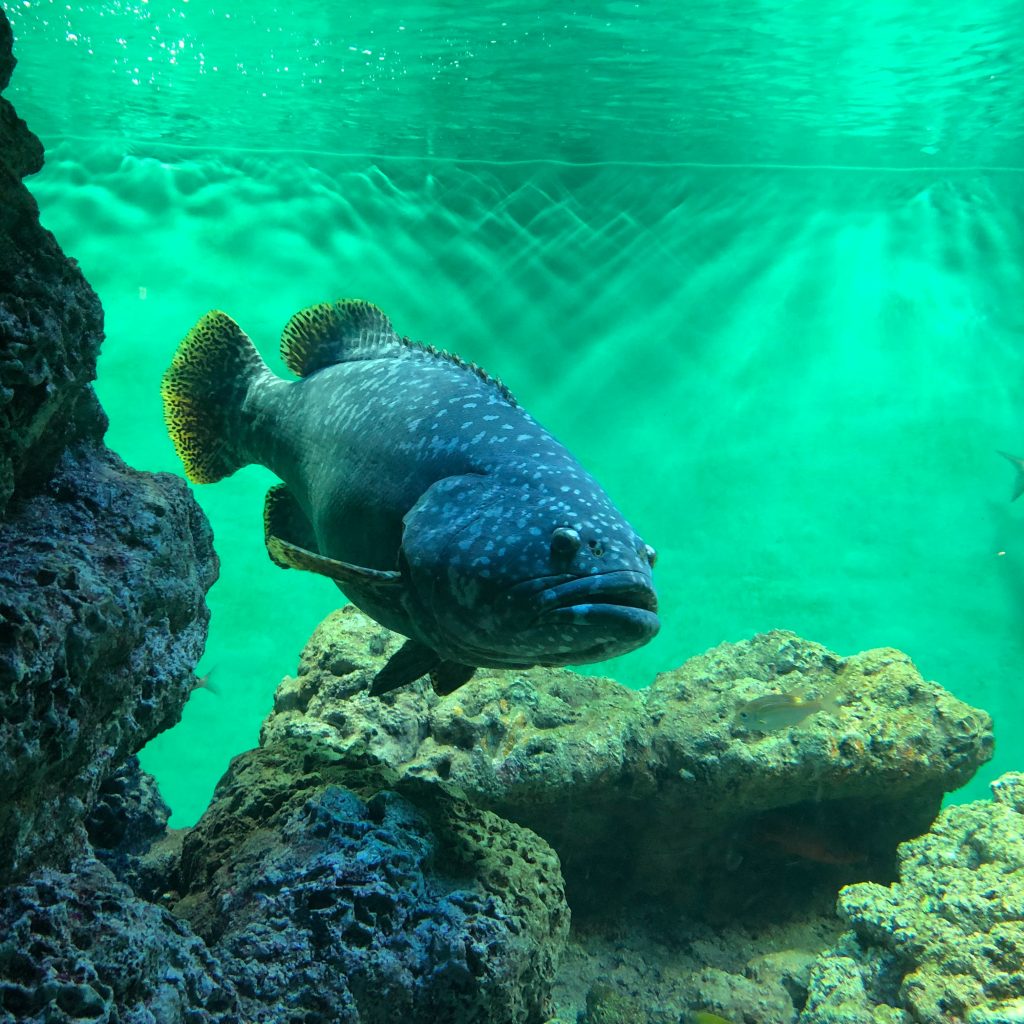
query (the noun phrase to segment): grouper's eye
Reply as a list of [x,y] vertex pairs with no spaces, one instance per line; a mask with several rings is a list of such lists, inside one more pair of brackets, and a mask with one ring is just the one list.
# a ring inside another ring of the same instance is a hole
[[561,527],[554,530],[551,539],[551,553],[553,558],[567,560],[573,557],[581,546],[581,539],[577,531],[568,527]]
[[657,562],[657,552],[651,545],[647,544],[644,548],[644,553],[652,570]]

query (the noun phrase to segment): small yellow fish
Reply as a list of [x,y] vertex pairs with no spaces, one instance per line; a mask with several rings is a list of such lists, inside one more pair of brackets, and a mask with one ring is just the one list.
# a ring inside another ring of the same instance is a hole
[[717,1014],[706,1011],[691,1011],[686,1018],[687,1024],[732,1024],[727,1019]]
[[833,714],[838,713],[840,706],[835,689],[821,697],[812,698],[795,693],[776,693],[760,696],[744,703],[738,708],[734,717],[735,723],[748,729],[766,732],[797,725],[810,715],[823,710]]

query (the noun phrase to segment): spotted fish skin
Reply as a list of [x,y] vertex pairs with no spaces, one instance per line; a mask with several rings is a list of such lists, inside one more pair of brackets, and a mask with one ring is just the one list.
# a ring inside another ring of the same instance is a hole
[[[267,540],[274,561],[331,575],[351,601],[383,625],[410,638],[403,664],[394,666],[384,690],[433,670],[458,686],[477,666],[514,667],[587,663],[627,652],[649,641],[659,629],[651,571],[655,555],[575,458],[514,401],[502,384],[445,353],[400,339],[383,313],[367,303],[348,301],[302,310],[287,326],[282,343],[286,363],[305,376],[293,383],[272,375],[233,320],[220,313],[208,314],[184,341],[163,383],[170,431],[193,479],[216,479],[252,461],[264,465],[284,482],[268,499]],[[207,402],[216,405],[216,420],[184,427],[182,418]],[[210,382],[204,368],[226,344],[236,355],[218,357],[221,382]],[[195,463],[216,443],[221,462]],[[238,367],[229,385],[223,381],[225,359]]]

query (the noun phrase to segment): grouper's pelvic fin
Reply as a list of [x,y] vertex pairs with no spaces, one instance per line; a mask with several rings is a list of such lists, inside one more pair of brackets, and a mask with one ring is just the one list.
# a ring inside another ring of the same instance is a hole
[[243,400],[252,382],[269,371],[251,341],[234,320],[221,311],[211,311],[202,317],[183,339],[162,379],[161,392],[167,429],[188,478],[195,483],[211,483],[230,475],[248,463],[235,440],[239,432],[238,420]]
[[342,300],[334,303],[323,303],[306,308],[293,315],[284,329],[281,341],[281,355],[288,368],[302,378],[333,364],[357,360],[377,358],[399,352],[404,345],[393,328],[390,320],[377,306],[362,300]]
[[375,676],[369,688],[370,695],[379,696],[415,681],[428,673],[434,690],[438,696],[446,696],[468,681],[476,671],[475,667],[443,659],[434,650],[415,640],[409,638]]

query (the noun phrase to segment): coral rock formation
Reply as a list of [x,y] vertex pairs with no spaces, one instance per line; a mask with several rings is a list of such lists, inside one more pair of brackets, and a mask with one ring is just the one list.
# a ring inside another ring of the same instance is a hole
[[838,1018],[856,1024],[880,1020],[921,1024],[1003,1024],[1024,1019],[1024,776],[1010,773],[993,783],[995,800],[952,806],[942,813],[929,832],[899,847],[899,879],[889,887],[867,882],[850,886],[840,893],[839,913],[853,928],[831,953],[819,960],[812,975],[811,998],[800,1024],[830,1024]]
[[0,803],[0,881],[11,880],[44,858],[54,866],[83,843],[82,821],[104,778],[151,738],[177,721],[193,684],[192,671],[205,641],[208,614],[203,599],[216,574],[209,527],[185,487],[172,476],[136,473],[107,451],[90,447],[66,453],[43,491],[24,501],[14,500],[0,532],[0,789],[17,797]]
[[[943,793],[963,784],[992,753],[991,719],[922,679],[906,655],[887,648],[844,658],[780,630],[741,643],[723,645],[660,677],[646,691],[631,691],[611,680],[548,669],[498,673],[481,671],[469,686],[441,699],[420,683],[379,700],[366,695],[366,683],[398,641],[350,606],[326,619],[306,647],[297,677],[281,684],[263,739],[313,737],[340,752],[365,750],[405,776],[434,781],[543,835],[559,853],[573,911],[606,914],[655,904],[702,916],[728,918],[753,900],[761,912],[791,909],[813,893],[830,901],[841,882],[891,875],[896,844],[925,830],[938,811]],[[838,693],[838,710],[820,710],[794,725],[762,731],[742,725],[735,713],[743,703],[774,691],[812,697]]]
[[[42,169],[43,147],[7,101],[0,97],[0,516],[16,490],[29,493],[46,481],[66,445],[85,439],[99,441],[107,422],[88,383],[95,377],[96,357],[103,334],[101,303],[75,264],[62,253],[53,235],[40,225],[37,204],[20,179]],[[0,12],[0,92],[7,87],[15,64],[11,51],[12,35],[6,16]]]
[[266,746],[235,758],[205,815],[184,841],[181,874],[185,895],[174,907],[208,942],[243,996],[249,1019],[285,1024],[316,1019],[347,1024],[454,1021],[511,1024],[541,1021],[569,924],[557,859],[545,842],[525,829],[449,797],[442,789],[339,758],[314,742]]

